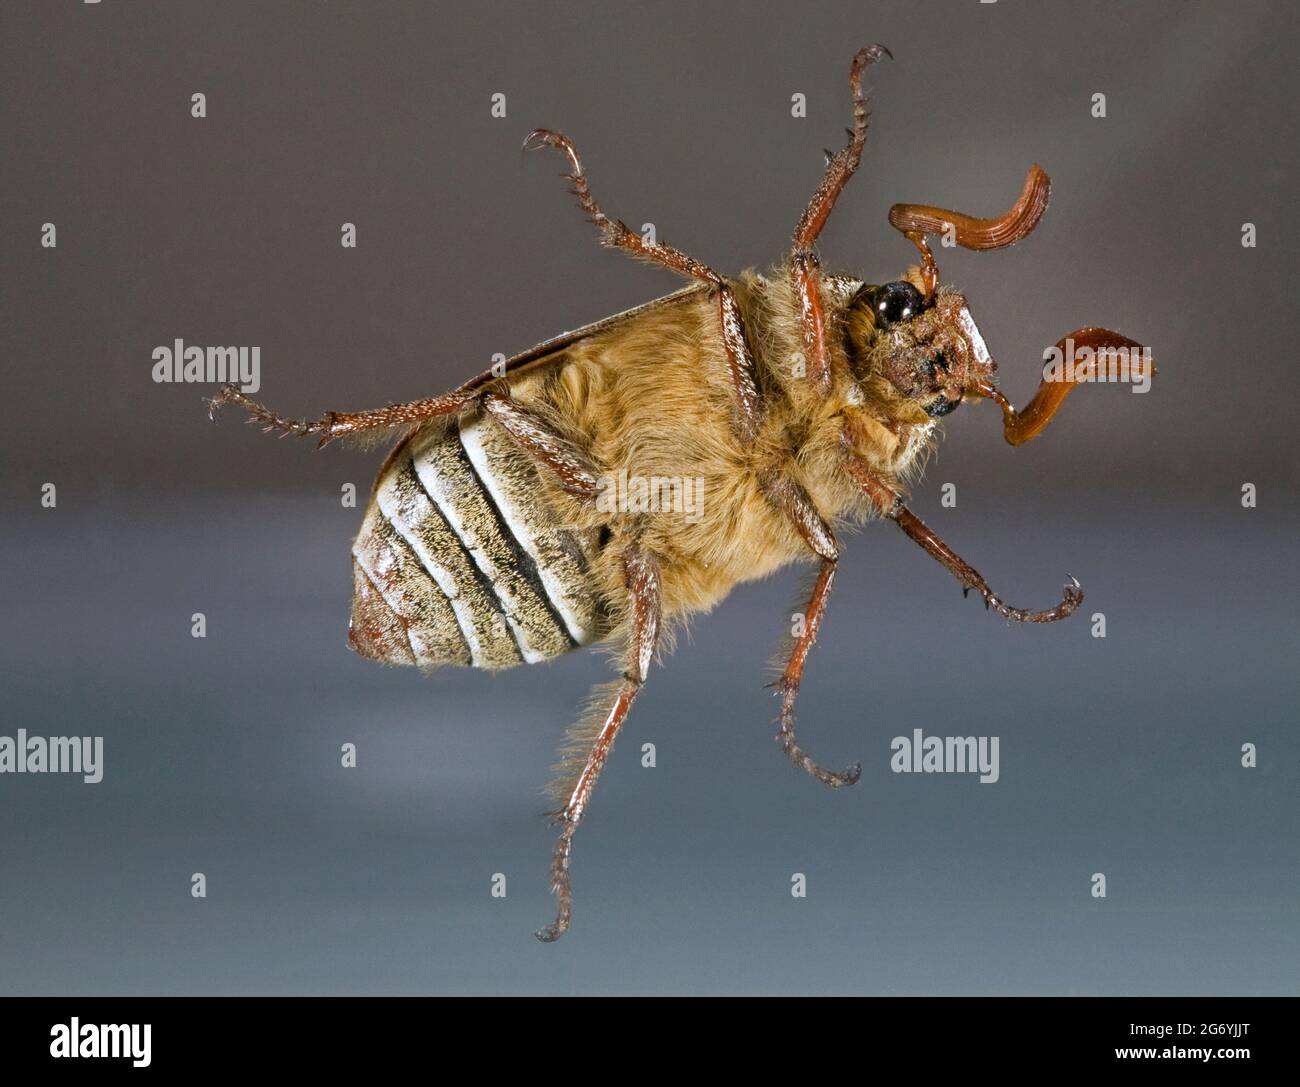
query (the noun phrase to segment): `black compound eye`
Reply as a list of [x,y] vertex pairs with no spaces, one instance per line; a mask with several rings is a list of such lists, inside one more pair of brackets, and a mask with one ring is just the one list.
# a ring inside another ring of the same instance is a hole
[[903,281],[896,281],[875,288],[870,303],[874,312],[876,326],[883,329],[916,316],[924,308],[924,301],[919,291],[910,283]]
[[962,403],[960,398],[950,400],[941,397],[941,398],[929,406],[925,408],[926,413],[933,417],[941,417],[946,415],[953,411]]

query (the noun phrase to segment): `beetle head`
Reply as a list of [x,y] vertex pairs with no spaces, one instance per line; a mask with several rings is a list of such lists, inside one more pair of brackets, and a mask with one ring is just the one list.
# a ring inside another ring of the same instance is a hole
[[[976,250],[996,249],[1016,243],[1033,230],[1050,201],[1050,178],[1035,164],[1016,203],[1002,216],[984,219],[923,205],[895,204],[888,218],[920,251],[922,264],[909,270],[903,280],[860,288],[849,306],[846,325],[851,355],[859,379],[882,381],[902,399],[904,412],[920,409],[932,417],[946,415],[967,398],[993,398],[1004,415],[1004,435],[1010,444],[1020,444],[1041,432],[1076,383],[1092,379],[1093,369],[1084,367],[1062,378],[1045,376],[1036,395],[1019,413],[991,381],[996,368],[961,293],[938,286],[938,269],[925,236],[940,234],[963,247]],[[1088,326],[1063,337],[1054,350],[1060,354],[1068,348],[1085,348],[1094,358],[1103,352],[1141,353],[1133,372],[1148,383],[1155,371],[1145,347],[1109,329]]]
[[883,376],[901,396],[918,404],[929,416],[938,417],[951,413],[965,397],[989,382],[996,368],[962,295],[945,287],[928,300],[918,277],[860,288],[850,306],[848,326],[859,373]]
[[890,209],[889,221],[920,249],[922,263],[909,271],[903,280],[861,288],[849,307],[848,330],[854,356],[862,373],[881,375],[900,395],[921,407],[930,416],[944,416],[956,408],[966,396],[987,396],[996,366],[961,294],[938,285],[938,268],[925,236],[939,233],[968,249],[982,250],[1006,247],[1030,234],[1046,209],[1050,195],[1050,178],[1035,164],[1030,170],[1020,197],[1006,214],[990,219],[978,219],[956,212],[921,205],[897,204]]

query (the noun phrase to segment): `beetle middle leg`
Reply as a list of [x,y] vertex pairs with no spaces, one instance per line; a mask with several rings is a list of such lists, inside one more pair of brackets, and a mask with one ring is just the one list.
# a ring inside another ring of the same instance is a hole
[[564,804],[556,819],[562,829],[554,849],[551,870],[552,889],[557,899],[557,915],[553,922],[535,934],[544,942],[553,942],[569,928],[572,905],[570,867],[573,837],[586,811],[597,779],[606,761],[616,736],[645,680],[657,644],[662,608],[659,566],[654,556],[632,543],[623,555],[623,570],[630,624],[630,629],[624,655],[624,670],[621,680],[614,684],[613,701],[598,728],[585,759],[574,777],[565,776],[552,787],[564,797]]
[[773,473],[762,480],[763,489],[768,498],[789,517],[811,550],[821,558],[822,565],[804,613],[803,631],[795,640],[788,662],[776,687],[781,700],[780,726],[777,738],[793,763],[823,783],[836,788],[856,783],[861,775],[861,764],[855,764],[842,773],[826,770],[815,762],[798,746],[795,733],[794,707],[807,657],[815,641],[826,608],[838,561],[839,549],[831,529],[817,511],[807,491],[787,476]]
[[573,172],[564,176],[573,184],[571,189],[589,220],[598,228],[602,245],[623,250],[634,256],[709,284],[718,300],[723,343],[727,357],[736,412],[736,428],[743,440],[752,441],[757,435],[762,412],[754,362],[747,343],[738,303],[726,279],[710,267],[665,243],[646,240],[619,220],[608,218],[591,195],[583,165],[573,142],[564,134],[537,128],[524,139],[524,151],[545,146],[556,148],[566,155]]
[[813,247],[845,185],[858,168],[865,144],[869,116],[861,85],[862,72],[867,65],[892,54],[883,46],[877,44],[863,48],[854,57],[849,75],[854,109],[854,126],[849,132],[849,144],[839,152],[827,153],[826,170],[822,181],[802,215],[794,234],[790,268],[794,288],[800,307],[808,375],[821,392],[830,391],[830,375],[826,340],[827,326],[820,294],[820,262]]

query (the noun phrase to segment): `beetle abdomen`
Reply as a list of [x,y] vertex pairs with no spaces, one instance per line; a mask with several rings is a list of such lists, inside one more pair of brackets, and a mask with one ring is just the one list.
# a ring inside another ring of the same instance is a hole
[[606,631],[601,604],[588,572],[592,540],[562,527],[546,500],[533,463],[492,420],[481,417],[417,434],[395,452],[377,482],[369,510],[353,546],[354,594],[349,639],[357,653],[389,663],[431,667],[449,663],[496,669],[549,659],[600,638]]

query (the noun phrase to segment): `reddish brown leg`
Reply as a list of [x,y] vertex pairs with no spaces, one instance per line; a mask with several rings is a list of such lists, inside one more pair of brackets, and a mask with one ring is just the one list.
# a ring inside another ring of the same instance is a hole
[[565,492],[579,498],[594,498],[598,491],[597,472],[587,455],[573,443],[558,433],[538,414],[520,405],[504,393],[488,393],[483,398],[484,409],[495,418],[514,441],[539,464],[552,474]]
[[227,403],[235,403],[245,408],[249,414],[248,422],[262,424],[264,431],[297,436],[320,435],[318,446],[323,446],[332,440],[368,431],[389,430],[417,425],[431,419],[451,414],[467,406],[479,393],[466,385],[440,396],[382,408],[350,413],[328,412],[317,420],[290,420],[282,417],[241,392],[236,385],[227,384],[209,402],[209,417],[215,417],[215,410]]
[[1062,358],[1066,357],[1068,341],[1073,341],[1075,351],[1087,347],[1093,354],[1094,360],[1090,367],[1079,366],[1072,380],[1043,380],[1038,390],[1025,408],[1018,412],[1000,391],[988,381],[978,382],[972,391],[994,400],[1004,413],[1004,439],[1013,446],[1025,443],[1039,434],[1049,423],[1077,384],[1094,379],[1094,371],[1104,371],[1107,364],[1105,353],[1121,350],[1129,360],[1138,359],[1142,368],[1149,366],[1153,376],[1156,367],[1146,361],[1145,350],[1139,343],[1110,330],[1091,326],[1074,331],[1055,345]]
[[824,176],[795,229],[791,259],[792,282],[800,305],[807,372],[819,390],[828,392],[830,385],[829,363],[826,342],[826,319],[820,295],[820,264],[813,247],[832,210],[841,191],[860,164],[868,125],[867,105],[861,89],[862,69],[884,56],[892,56],[884,46],[873,45],[864,48],[855,55],[851,68],[850,79],[854,110],[854,126],[849,132],[849,144],[841,151],[828,155]]
[[[249,422],[261,422],[267,431],[280,431],[282,436],[319,434],[322,446],[335,438],[373,431],[393,429],[417,425],[430,419],[457,412],[467,406],[486,390],[499,384],[506,375],[520,375],[538,366],[543,366],[573,340],[573,334],[566,333],[534,346],[506,360],[503,364],[481,372],[451,391],[439,397],[355,413],[327,413],[318,420],[304,421],[285,419],[244,394],[234,385],[226,385],[208,402],[210,417],[224,403],[238,403],[250,412]],[[638,310],[632,310],[595,323],[587,330],[589,334],[627,318]],[[674,298],[685,299],[693,288],[687,288],[675,295],[648,305],[656,305]]]
[[1044,623],[1057,621],[1073,613],[1084,598],[1078,582],[1074,579],[1065,587],[1062,602],[1054,608],[1044,611],[1031,611],[1007,605],[990,588],[981,575],[955,553],[923,522],[908,510],[897,493],[879,478],[856,456],[849,454],[845,462],[846,470],[873,504],[879,513],[894,521],[902,531],[947,569],[961,584],[964,596],[974,588],[984,600],[987,608],[991,608],[1007,619],[1019,622]]
[[770,500],[789,516],[806,543],[823,561],[804,614],[803,631],[795,640],[788,662],[776,687],[782,701],[778,739],[791,762],[831,788],[855,784],[861,776],[861,764],[855,764],[842,773],[828,771],[813,761],[796,743],[794,708],[808,654],[815,642],[827,604],[835,573],[839,551],[831,529],[817,512],[811,499],[803,488],[786,476],[772,476],[764,481],[764,489]]
[[262,422],[266,431],[279,430],[282,436],[320,434],[320,447],[335,438],[371,431],[411,426],[467,408],[477,400],[502,426],[507,433],[538,465],[551,473],[565,492],[579,498],[594,498],[598,491],[597,472],[584,453],[534,412],[518,404],[505,392],[480,392],[477,380],[441,397],[357,413],[328,413],[316,421],[298,421],[283,419],[230,385],[224,386],[210,402],[210,415],[225,402],[238,403],[250,412],[248,422]]
[[573,837],[585,813],[596,781],[606,761],[615,738],[646,678],[655,647],[661,618],[661,590],[658,564],[653,556],[632,544],[624,554],[624,580],[627,587],[631,629],[625,653],[625,669],[622,679],[616,686],[614,699],[598,728],[588,754],[574,780],[564,783],[566,800],[556,819],[562,828],[554,850],[551,870],[552,890],[557,899],[557,915],[552,923],[535,934],[544,942],[552,942],[565,932],[570,925],[572,905],[570,866]]
[[599,231],[601,243],[607,247],[625,250],[634,256],[710,284],[718,299],[723,341],[727,356],[737,415],[737,431],[748,442],[756,436],[761,416],[761,405],[753,360],[746,342],[742,319],[733,292],[723,277],[704,264],[664,243],[647,241],[618,220],[610,219],[599,207],[590,192],[582,164],[573,142],[562,134],[538,128],[524,139],[524,151],[548,145],[557,149],[568,157],[573,172],[564,176],[573,184],[571,189],[587,216]]

